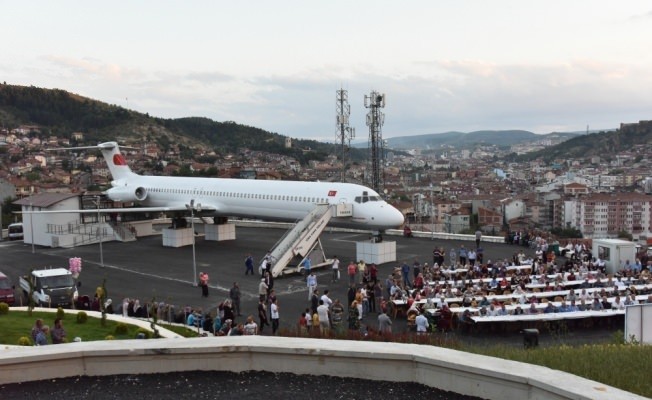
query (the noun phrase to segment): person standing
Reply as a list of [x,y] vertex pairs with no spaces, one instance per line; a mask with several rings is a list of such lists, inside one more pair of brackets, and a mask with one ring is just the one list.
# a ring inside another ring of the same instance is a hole
[[356,265],[352,260],[348,265],[347,269],[347,273],[349,277],[349,286],[351,286],[355,285],[355,281],[357,269]]
[[268,290],[268,286],[265,281],[265,278],[261,278],[261,281],[259,285],[259,299],[261,302],[265,302],[267,298]]
[[378,271],[377,267],[375,263],[373,263],[369,266],[370,276],[370,280],[374,283],[376,283],[378,279],[377,274],[378,276]]
[[[450,265],[455,265],[457,258],[457,253],[454,247],[451,247],[449,254],[449,262],[452,264]],[[443,267],[442,263],[438,265],[441,267]]]
[[319,298],[319,290],[315,290],[312,295],[311,298],[311,311],[312,311],[311,315],[317,312],[317,308],[319,304],[320,299]]
[[250,254],[249,253],[245,259],[245,264],[246,268],[245,275],[248,275],[250,272],[252,276],[253,274],[254,276],[254,260],[252,255]]
[[366,269],[366,264],[364,260],[360,260],[357,266],[360,280],[360,284],[362,284]]
[[317,278],[314,272],[310,272],[306,280],[308,289],[308,300],[311,300],[312,298],[313,293],[317,287]]
[[262,333],[265,325],[269,326],[269,325],[266,308],[263,299],[259,300],[258,308],[259,320],[260,324],[259,325],[260,333]]
[[209,277],[207,273],[201,272],[200,271],[199,278],[200,282],[199,282],[202,292],[202,296],[205,297],[209,297],[208,286]]
[[417,277],[421,272],[421,265],[419,261],[415,258],[412,269],[413,269],[413,276],[415,280]]
[[403,281],[405,288],[409,288],[410,286],[409,276],[410,268],[409,264],[405,260],[401,267],[401,270]]
[[465,245],[460,245],[459,256],[459,261],[462,267],[463,267],[466,265],[467,259],[467,252],[464,246]]
[[232,301],[234,313],[237,316],[241,316],[240,302],[241,298],[241,293],[237,282],[234,282],[232,287],[229,292],[229,296]]
[[308,256],[304,261],[303,263],[304,269],[304,275],[306,276],[310,275],[311,271],[311,260]]
[[479,228],[475,233],[475,235],[476,249],[480,247],[480,244],[482,236],[482,232]]
[[339,267],[339,260],[337,256],[333,256],[332,271],[332,282],[340,281],[339,280],[340,276]]
[[339,299],[335,299],[335,300],[331,308],[331,316],[333,328],[337,331],[338,331],[341,325],[343,319],[344,309],[344,308],[340,302]]
[[381,311],[381,312],[378,316],[378,329],[381,334],[391,334],[392,332],[391,330],[392,322],[388,315],[383,311]]
[[476,252],[472,249],[470,249],[467,254],[468,260],[469,265],[472,267],[475,265],[477,256]]
[[53,345],[54,344],[60,344],[65,342],[66,340],[66,333],[64,327],[63,329],[62,320],[58,318],[54,320],[54,327],[51,332],[51,337]]
[[272,301],[271,308],[272,330],[272,334],[275,335],[279,327],[279,308],[277,304],[275,303],[277,302],[275,298]]
[[316,310],[319,318],[319,330],[322,335],[328,335],[330,328],[330,320],[329,316],[330,312],[329,307],[325,304],[323,300],[319,300],[319,305]]
[[421,313],[416,317],[415,321],[417,334],[422,335],[427,334],[427,331],[429,324],[427,319],[423,313]]
[[371,312],[375,313],[376,311],[376,293],[375,288],[377,285],[377,283],[371,281],[367,283],[366,293],[367,293],[369,312]]
[[330,298],[329,295],[329,290],[327,289],[325,290],[324,290],[323,294],[320,299],[321,300],[323,301],[326,306],[330,308],[332,306],[333,302]]
[[357,302],[354,300],[350,305],[349,309],[348,326],[350,330],[358,330],[360,327],[360,319]]
[[270,262],[269,253],[263,259],[259,267],[259,274],[260,272],[261,276],[264,276],[265,272],[267,271],[269,262]]
[[439,264],[440,256],[441,256],[440,251],[441,250],[437,247],[434,247],[433,252],[432,250],[433,260],[433,265],[435,264]]
[[272,274],[270,271],[266,271],[265,274],[265,282],[267,286],[267,295],[268,297],[272,289],[273,291],[274,283],[274,279]]

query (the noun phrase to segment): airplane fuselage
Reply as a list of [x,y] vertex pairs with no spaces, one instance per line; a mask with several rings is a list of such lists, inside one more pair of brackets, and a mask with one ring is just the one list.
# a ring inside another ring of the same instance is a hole
[[361,229],[382,230],[399,227],[403,222],[403,215],[393,207],[382,200],[378,194],[370,189],[360,185],[345,183],[289,181],[155,176],[143,176],[134,174],[122,182],[114,182],[114,187],[106,193],[112,200],[125,201],[138,201],[143,207],[166,207],[182,209],[194,199],[194,203],[204,205],[206,209],[203,214],[283,221],[295,221],[303,218],[319,204],[330,204],[349,203],[353,205],[352,216],[344,218],[333,218],[329,225]]

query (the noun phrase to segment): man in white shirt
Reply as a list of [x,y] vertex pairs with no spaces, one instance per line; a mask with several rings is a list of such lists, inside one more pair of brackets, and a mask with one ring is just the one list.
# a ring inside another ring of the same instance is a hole
[[332,301],[329,297],[328,295],[330,290],[326,289],[320,299],[324,304],[325,305],[330,309],[331,306],[333,302]]
[[622,302],[621,301],[620,296],[616,296],[613,302],[612,303],[612,309],[617,310],[624,310],[625,308],[625,304]]
[[272,331],[273,335],[275,335],[277,330],[278,330],[279,324],[279,309],[276,303],[277,301],[275,297],[272,301],[270,308],[271,312],[270,313],[272,321]]
[[324,303],[321,299],[317,308],[317,312],[319,319],[320,333],[323,335],[328,333],[330,328],[329,308]]
[[419,314],[416,318],[415,321],[417,334],[424,335],[422,334],[427,334],[427,330],[429,325],[427,318],[423,314]]
[[333,258],[333,262],[331,267],[332,269],[332,282],[340,281],[339,280],[339,260],[337,256],[334,256]]
[[602,272],[605,268],[605,264],[606,265],[605,261],[601,258],[598,258],[596,265]]
[[308,301],[310,301],[312,297],[313,293],[317,286],[317,278],[314,272],[315,271],[311,271],[306,280],[308,289]]

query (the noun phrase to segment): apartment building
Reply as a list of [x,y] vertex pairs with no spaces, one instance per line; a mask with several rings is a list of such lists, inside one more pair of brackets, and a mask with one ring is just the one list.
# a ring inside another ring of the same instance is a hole
[[612,193],[608,194],[591,194],[568,201],[566,211],[572,213],[574,222],[572,225],[577,228],[588,238],[616,238],[619,232],[625,231],[633,235],[635,240],[642,236],[649,237],[652,231],[652,221],[651,217],[652,203],[652,195],[633,193]]

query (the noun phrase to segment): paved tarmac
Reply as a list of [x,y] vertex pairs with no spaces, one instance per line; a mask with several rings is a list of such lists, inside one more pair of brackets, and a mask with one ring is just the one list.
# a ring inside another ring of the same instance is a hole
[[[248,314],[257,315],[259,275],[245,276],[244,259],[249,252],[254,256],[256,268],[261,258],[287,232],[282,229],[237,227],[237,240],[220,242],[206,241],[199,236],[196,243],[196,273],[205,272],[210,276],[210,296],[203,298],[199,288],[192,285],[194,277],[192,247],[175,248],[163,247],[161,235],[140,238],[135,242],[105,242],[102,246],[104,267],[100,263],[100,246],[96,244],[69,249],[36,247],[33,254],[31,246],[18,242],[0,242],[0,271],[6,273],[17,285],[18,275],[27,273],[31,268],[56,267],[67,267],[69,257],[81,257],[83,261],[80,294],[92,295],[105,278],[108,295],[116,305],[125,297],[140,299],[141,303],[154,300],[182,306],[200,307],[204,310],[213,309],[228,296],[228,289],[237,281],[241,289],[243,320]],[[346,302],[347,290],[346,265],[356,256],[356,242],[368,240],[369,234],[346,232],[331,232],[327,231],[320,237],[328,258],[336,254],[341,261],[342,280],[332,284],[330,270],[317,270],[319,290],[329,289],[331,298]],[[396,241],[397,262],[379,265],[379,278],[383,280],[393,268],[404,260],[411,264],[415,258],[422,262],[432,262],[432,251],[435,246],[444,248],[447,255],[451,247],[459,248],[462,243],[468,248],[476,244],[470,241],[438,240],[385,236],[385,241]],[[294,328],[302,311],[309,306],[307,289],[303,276],[293,275],[275,279],[274,287],[277,293],[282,327]],[[530,249],[501,243],[482,242],[485,259],[497,260],[510,257],[522,249],[528,254],[534,253]],[[480,345],[497,341],[522,345],[522,340],[519,335],[484,334],[460,337],[464,341]],[[570,335],[568,339],[574,342],[608,340],[617,326]],[[541,344],[558,342],[559,336],[541,336]],[[404,321],[396,320],[394,332],[406,330]],[[376,315],[372,313],[364,322],[376,327]]]

